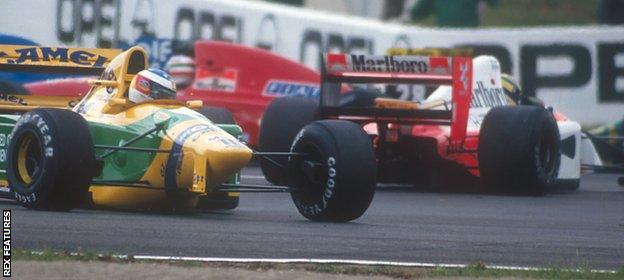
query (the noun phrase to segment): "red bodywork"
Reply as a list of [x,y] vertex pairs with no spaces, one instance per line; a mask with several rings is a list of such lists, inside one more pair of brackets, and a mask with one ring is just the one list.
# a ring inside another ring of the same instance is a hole
[[[275,97],[287,96],[267,92],[269,85],[273,82],[281,83],[282,87],[289,84],[320,88],[321,74],[299,63],[264,50],[229,43],[214,41],[200,41],[195,44],[195,61],[196,65],[195,82],[187,88],[178,90],[178,98],[182,100],[202,100],[205,106],[214,106],[227,108],[232,112],[237,122],[243,129],[251,145],[257,146],[260,123],[264,110]],[[455,104],[450,128],[443,125],[402,124],[398,125],[388,122],[388,132],[396,128],[396,133],[409,134],[416,137],[428,137],[436,140],[440,157],[460,164],[467,167],[478,167],[476,152],[455,152],[453,150],[476,151],[478,144],[478,132],[470,131],[466,132],[466,124],[472,89],[472,60],[467,58],[449,60],[441,57],[432,57],[430,63],[432,68],[454,69],[450,75],[408,75],[375,73],[381,79],[402,79],[409,80],[413,78],[429,83],[448,84],[453,86],[453,100]],[[68,78],[27,84],[23,85],[34,95],[71,96],[82,96],[87,93],[90,87],[86,78]],[[365,125],[365,130],[375,134],[378,129],[371,118],[372,130]],[[342,73],[348,75],[370,77],[372,73]],[[478,176],[478,168],[469,168],[470,172]],[[461,62],[468,66],[467,71],[461,72]],[[462,79],[467,79],[465,84]]]

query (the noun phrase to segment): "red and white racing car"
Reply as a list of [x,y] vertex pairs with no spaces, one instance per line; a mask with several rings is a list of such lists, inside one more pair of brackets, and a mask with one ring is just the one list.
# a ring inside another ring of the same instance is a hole
[[[578,188],[582,164],[602,165],[591,141],[583,137],[579,124],[531,99],[523,98],[517,89],[503,87],[503,83],[513,83],[507,78],[502,81],[499,63],[493,56],[481,56],[473,59],[462,57],[381,56],[326,54],[321,81],[321,101],[297,98],[283,98],[274,100],[263,116],[260,138],[260,149],[289,151],[291,141],[305,124],[316,119],[341,119],[356,122],[371,136],[376,153],[380,182],[424,182],[467,190],[469,186],[507,192],[537,195],[543,194],[554,185],[562,185],[573,189]],[[366,84],[417,84],[440,85],[423,103],[389,98],[381,92],[370,91]],[[276,159],[262,161],[263,172],[272,183],[285,184],[289,181],[289,168]],[[344,94],[344,87],[347,83],[355,89]]]

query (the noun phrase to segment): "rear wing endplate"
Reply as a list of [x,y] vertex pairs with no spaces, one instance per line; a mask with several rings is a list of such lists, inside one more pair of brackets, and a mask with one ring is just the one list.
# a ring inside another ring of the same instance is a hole
[[[451,126],[450,140],[452,144],[461,145],[466,136],[468,117],[472,94],[472,59],[468,57],[424,56],[395,56],[391,55],[379,56],[374,56],[358,54],[326,54],[324,58],[321,76],[322,81],[321,94],[321,114],[331,117],[349,118],[368,117],[372,116],[376,118],[394,119],[394,122],[446,124]],[[339,108],[335,106],[338,96],[329,94],[332,92],[338,92],[342,83],[406,83],[436,85],[450,85],[452,89],[452,111],[436,110],[367,108]]]

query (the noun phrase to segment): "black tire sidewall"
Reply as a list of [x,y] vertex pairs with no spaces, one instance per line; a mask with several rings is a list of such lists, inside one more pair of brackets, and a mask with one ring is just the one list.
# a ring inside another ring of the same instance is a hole
[[[518,106],[516,107],[496,107],[491,109],[486,116],[481,127],[478,152],[481,176],[482,182],[489,190],[532,195],[544,195],[549,185],[553,183],[557,176],[560,163],[560,143],[558,127],[551,113],[542,107],[532,106]],[[540,142],[545,136],[555,155],[553,162],[553,168],[547,173],[540,163]]]
[[[7,154],[7,179],[16,199],[25,207],[42,210],[58,210],[63,211],[71,209],[80,204],[82,199],[86,198],[92,178],[96,171],[94,144],[88,124],[79,114],[68,110],[45,108],[26,112],[15,124],[9,144]],[[37,177],[29,184],[23,184],[18,177],[14,163],[16,159],[21,137],[26,133],[34,133],[36,139],[42,144],[42,150],[45,155],[41,164],[43,168]]]
[[[20,118],[13,130],[10,143],[9,141],[7,160],[7,178],[10,183],[11,190],[14,192],[15,199],[23,205],[28,207],[40,205],[42,201],[48,200],[56,190],[50,187],[55,185],[57,170],[59,163],[58,157],[54,157],[54,151],[60,151],[57,142],[58,140],[56,127],[49,121],[49,117],[42,112],[28,112]],[[42,153],[44,154],[40,174],[29,184],[23,184],[17,175],[16,165],[18,152],[20,144],[19,140],[28,133],[32,133],[40,145]],[[49,148],[52,152],[52,157],[45,154]],[[45,140],[46,136],[50,140],[46,145]]]
[[373,198],[376,181],[376,166],[372,144],[359,125],[345,121],[325,120],[314,122],[303,129],[297,136],[291,150],[295,152],[306,152],[305,146],[315,146],[321,156],[321,160],[324,164],[323,176],[320,186],[310,186],[303,182],[301,171],[296,170],[297,161],[293,161],[290,166],[293,177],[290,178],[295,188],[311,187],[313,191],[295,191],[291,193],[292,199],[300,213],[305,217],[311,220],[320,221],[345,222],[358,218],[366,211]]

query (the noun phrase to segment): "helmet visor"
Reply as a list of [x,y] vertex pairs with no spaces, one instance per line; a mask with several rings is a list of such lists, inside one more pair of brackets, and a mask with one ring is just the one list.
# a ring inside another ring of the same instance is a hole
[[163,86],[155,82],[151,82],[150,91],[150,97],[154,99],[175,99],[176,97],[176,92],[173,90],[169,88]]

